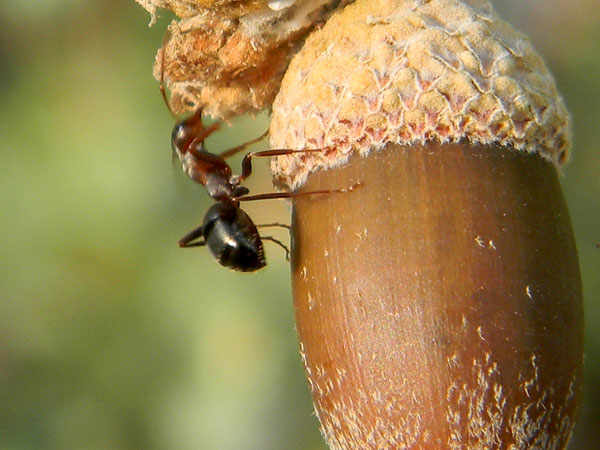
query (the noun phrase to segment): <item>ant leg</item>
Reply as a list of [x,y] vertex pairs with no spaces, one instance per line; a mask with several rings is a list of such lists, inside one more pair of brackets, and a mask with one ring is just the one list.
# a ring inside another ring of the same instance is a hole
[[186,235],[178,241],[178,246],[181,248],[185,248],[202,246],[206,245],[203,234],[203,227],[199,226]]
[[[192,154],[197,157],[202,158],[198,153],[202,151],[201,149],[204,142],[207,138],[221,127],[222,121],[216,121],[207,127],[201,126],[203,127],[200,132],[196,135],[190,143],[188,147],[188,151]],[[201,112],[203,111],[201,106],[194,115],[199,117],[200,123],[202,123]],[[200,149],[196,146],[200,143]]]
[[287,155],[299,153],[304,153],[323,152],[333,149],[330,147],[323,147],[325,148],[313,149],[294,150],[290,149],[275,149],[267,150],[263,151],[251,152],[245,155],[242,161],[242,171],[239,177],[240,182],[246,179],[251,174],[252,170],[251,159],[257,157],[269,157]]
[[269,128],[265,132],[258,137],[235,147],[229,149],[219,154],[220,158],[226,159],[244,150],[248,147],[255,143],[259,142],[265,138],[269,133]]
[[238,197],[233,197],[232,201],[236,202],[247,201],[253,201],[271,199],[284,199],[305,196],[339,193],[344,193],[354,191],[362,186],[362,182],[357,182],[347,188],[327,190],[320,190],[304,192],[283,192],[267,193],[255,195],[249,195]]
[[262,241],[263,240],[268,240],[273,242],[283,248],[286,254],[286,260],[289,261],[290,259],[290,255],[288,247],[280,241],[276,239],[271,236],[261,236]]
[[269,223],[267,224],[260,224],[255,226],[258,227],[280,227],[285,228],[289,231],[291,230],[291,226],[286,224],[278,223]]

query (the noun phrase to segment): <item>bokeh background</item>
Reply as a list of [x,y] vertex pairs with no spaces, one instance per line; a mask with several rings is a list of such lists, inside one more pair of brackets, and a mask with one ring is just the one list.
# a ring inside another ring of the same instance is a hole
[[[238,274],[223,270],[201,249],[179,250],[174,242],[198,224],[210,202],[201,189],[172,172],[169,138],[172,124],[150,69],[170,16],[166,13],[153,28],[148,28],[149,15],[132,0],[23,0],[0,3],[0,208],[0,450],[37,449],[324,450],[298,355],[287,267],[282,249],[267,244],[268,268],[256,274]],[[496,0],[496,6],[503,17],[530,35],[555,75],[574,118],[575,152],[562,180],[578,244],[586,306],[586,381],[580,417],[570,450],[600,449],[600,247],[600,99],[600,2],[596,0]],[[209,142],[212,148],[226,148],[260,134],[267,126],[268,116],[239,119]],[[284,202],[259,202],[246,208],[257,221],[288,221],[289,212]],[[261,162],[249,183],[253,192],[269,191],[271,185],[266,163]]]

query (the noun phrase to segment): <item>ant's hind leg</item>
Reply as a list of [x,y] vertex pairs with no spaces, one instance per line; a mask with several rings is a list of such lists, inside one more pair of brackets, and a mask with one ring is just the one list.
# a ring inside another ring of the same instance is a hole
[[178,246],[181,248],[185,248],[202,246],[206,245],[203,234],[203,227],[199,226],[186,235],[178,241]]
[[237,197],[233,197],[232,201],[236,202],[247,201],[254,201],[272,199],[284,199],[317,195],[337,193],[344,193],[351,192],[363,186],[363,183],[359,181],[346,188],[323,190],[319,190],[303,192],[280,192],[268,193],[253,195],[244,195]]
[[289,261],[290,259],[290,254],[289,250],[287,246],[277,239],[276,239],[271,236],[261,236],[262,241],[263,240],[268,240],[273,242],[283,248],[286,254],[286,260]]

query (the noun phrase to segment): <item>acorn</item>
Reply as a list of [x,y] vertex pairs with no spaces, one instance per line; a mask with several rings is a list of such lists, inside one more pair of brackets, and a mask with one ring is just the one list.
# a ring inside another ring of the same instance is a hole
[[277,185],[302,192],[342,189],[360,182],[362,187],[345,193],[295,197],[292,216],[292,276],[295,314],[301,354],[321,431],[331,450],[400,449],[470,450],[479,449],[564,449],[574,426],[582,379],[583,341],[582,295],[575,243],[558,176],[570,152],[570,118],[548,70],[528,39],[501,20],[486,0],[358,0],[330,18],[323,28],[311,34],[288,68],[272,109],[271,148],[320,148],[324,151],[280,156],[271,165]]

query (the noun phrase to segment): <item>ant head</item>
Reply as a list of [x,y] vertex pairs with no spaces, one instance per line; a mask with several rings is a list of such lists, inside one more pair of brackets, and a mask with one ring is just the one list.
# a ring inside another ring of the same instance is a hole
[[171,143],[173,151],[181,158],[183,154],[187,152],[188,148],[194,140],[203,149],[204,138],[208,135],[204,126],[202,118],[202,107],[199,107],[194,114],[187,118],[176,123],[171,134]]
[[[159,88],[163,99],[172,117],[176,120],[176,124],[172,132],[171,138],[171,142],[174,153],[182,160],[185,154],[190,150],[190,146],[193,146],[196,151],[204,151],[204,140],[213,133],[220,128],[220,122],[215,122],[205,128],[202,115],[203,111],[203,105],[197,106],[193,114],[182,120],[181,121],[175,113],[167,94],[165,75],[166,57],[166,50],[169,34],[168,30],[164,34],[163,43],[160,52],[160,81]],[[188,108],[196,105],[187,103]]]

